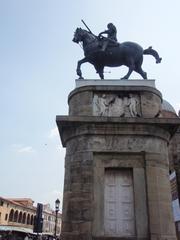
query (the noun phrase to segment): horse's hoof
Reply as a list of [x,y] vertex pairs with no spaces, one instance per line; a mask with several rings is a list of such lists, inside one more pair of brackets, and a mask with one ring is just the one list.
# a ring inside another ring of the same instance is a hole
[[84,79],[81,75],[79,78],[80,79]]

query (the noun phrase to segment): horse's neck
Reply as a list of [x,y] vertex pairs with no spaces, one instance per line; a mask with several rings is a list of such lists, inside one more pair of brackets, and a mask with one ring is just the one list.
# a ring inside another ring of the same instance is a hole
[[95,39],[96,38],[92,35],[88,34],[84,37],[83,42],[83,46],[86,46],[92,43]]

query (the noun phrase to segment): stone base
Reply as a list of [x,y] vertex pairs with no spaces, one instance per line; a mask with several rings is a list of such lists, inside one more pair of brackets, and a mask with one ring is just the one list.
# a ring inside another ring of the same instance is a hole
[[[118,81],[109,80],[103,81],[107,85],[88,85],[88,80],[79,80],[83,86],[77,88],[70,93],[68,98],[69,108],[69,115],[76,116],[96,116],[119,117],[137,117],[150,118],[159,117],[161,110],[162,96],[160,92],[154,87],[154,82],[152,79],[153,87],[147,86],[152,81],[146,80],[121,80],[126,85],[115,85]],[[102,80],[98,80],[94,82],[98,82]]]
[[152,85],[153,81],[145,80],[120,80],[121,85],[116,85],[119,81],[105,80],[90,81],[86,80],[77,80],[79,85],[69,96],[69,116],[57,116],[57,123],[63,146],[66,147],[65,170],[62,221],[62,240],[176,240],[175,226],[172,213],[170,184],[169,177],[168,142],[180,124],[180,119],[169,119],[159,118],[158,114],[161,109],[162,96],[160,92]]
[[155,88],[155,80],[150,79],[146,80],[142,80],[136,79],[132,80],[120,80],[116,79],[106,80],[84,79],[77,79],[76,82],[76,88],[78,88],[84,86],[144,86],[151,87]]

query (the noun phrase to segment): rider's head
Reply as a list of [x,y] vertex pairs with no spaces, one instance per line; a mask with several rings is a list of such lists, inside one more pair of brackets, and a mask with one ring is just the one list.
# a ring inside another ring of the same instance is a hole
[[107,27],[109,28],[107,29],[111,29],[114,25],[112,23],[108,23]]

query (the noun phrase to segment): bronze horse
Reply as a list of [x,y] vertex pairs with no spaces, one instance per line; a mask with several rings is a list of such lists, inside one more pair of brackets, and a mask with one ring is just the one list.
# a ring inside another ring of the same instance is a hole
[[140,74],[144,78],[142,79],[147,79],[147,74],[142,69],[143,55],[152,55],[156,59],[156,63],[160,63],[161,59],[156,51],[150,47],[144,50],[141,46],[136,43],[132,42],[128,42],[118,43],[109,42],[107,49],[104,51],[101,50],[102,46],[102,42],[104,38],[99,38],[90,32],[81,28],[77,28],[74,34],[73,41],[77,43],[82,42],[83,44],[83,48],[85,57],[78,61],[77,68],[76,72],[79,78],[83,78],[82,73],[80,68],[82,63],[88,62],[92,64],[95,68],[101,79],[104,79],[103,71],[105,66],[113,67],[117,67],[123,65],[127,66],[129,68],[128,73],[121,79],[128,79],[132,72],[134,71]]

